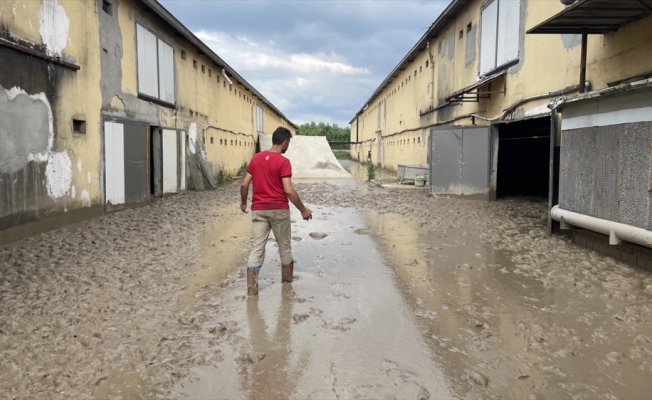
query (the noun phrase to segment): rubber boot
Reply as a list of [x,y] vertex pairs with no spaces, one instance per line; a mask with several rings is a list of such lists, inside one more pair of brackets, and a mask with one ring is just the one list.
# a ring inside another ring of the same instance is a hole
[[247,268],[247,288],[248,294],[249,296],[253,296],[258,295],[259,288],[258,283],[258,271],[252,268]]
[[293,271],[294,261],[292,264],[288,265],[282,265],[282,282],[285,283],[291,283],[293,280]]

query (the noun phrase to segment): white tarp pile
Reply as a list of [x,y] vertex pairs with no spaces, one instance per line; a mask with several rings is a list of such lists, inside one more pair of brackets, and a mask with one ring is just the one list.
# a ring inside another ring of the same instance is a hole
[[[293,172],[293,178],[307,178],[312,179],[335,178],[351,178],[352,176],[343,168],[335,157],[325,137],[323,136],[304,136],[294,135],[288,150],[284,155],[291,161]],[[268,150],[272,144],[272,134],[259,134],[260,150]]]

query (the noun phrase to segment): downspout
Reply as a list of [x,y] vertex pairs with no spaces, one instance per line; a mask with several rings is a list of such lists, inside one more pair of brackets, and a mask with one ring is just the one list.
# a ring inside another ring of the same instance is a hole
[[429,55],[430,63],[430,67],[432,71],[431,75],[430,92],[431,96],[431,100],[430,109],[434,108],[434,85],[435,73],[434,62],[434,58],[430,44],[430,39],[427,43],[427,47]]
[[579,94],[586,92],[586,79],[587,59],[588,35],[585,31],[582,35],[581,53],[580,70]]
[[360,142],[359,141],[359,113],[356,117],[356,143]]

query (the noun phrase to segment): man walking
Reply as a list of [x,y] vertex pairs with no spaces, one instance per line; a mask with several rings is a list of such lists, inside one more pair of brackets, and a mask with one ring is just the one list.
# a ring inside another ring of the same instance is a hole
[[293,186],[291,181],[292,169],[290,161],[282,155],[287,151],[291,138],[291,133],[287,128],[277,127],[272,136],[272,147],[253,156],[248,166],[246,174],[241,185],[241,210],[247,213],[247,200],[249,185],[253,182],[252,210],[253,248],[249,257],[247,272],[248,295],[258,295],[258,274],[264,262],[266,242],[272,229],[276,238],[282,265],[282,282],[292,282],[294,261],[291,250],[291,223],[288,199],[294,204],[301,213],[304,220],[312,220],[312,211],[304,206]]

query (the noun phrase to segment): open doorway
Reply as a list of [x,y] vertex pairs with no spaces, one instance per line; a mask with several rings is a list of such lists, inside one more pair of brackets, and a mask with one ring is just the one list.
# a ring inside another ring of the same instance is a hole
[[549,188],[550,140],[550,117],[545,117],[498,125],[499,135],[498,162],[497,171],[497,198],[520,196],[548,198]]
[[150,128],[150,173],[150,195],[157,197],[162,197],[163,193],[162,157],[162,133],[160,127],[152,126]]

